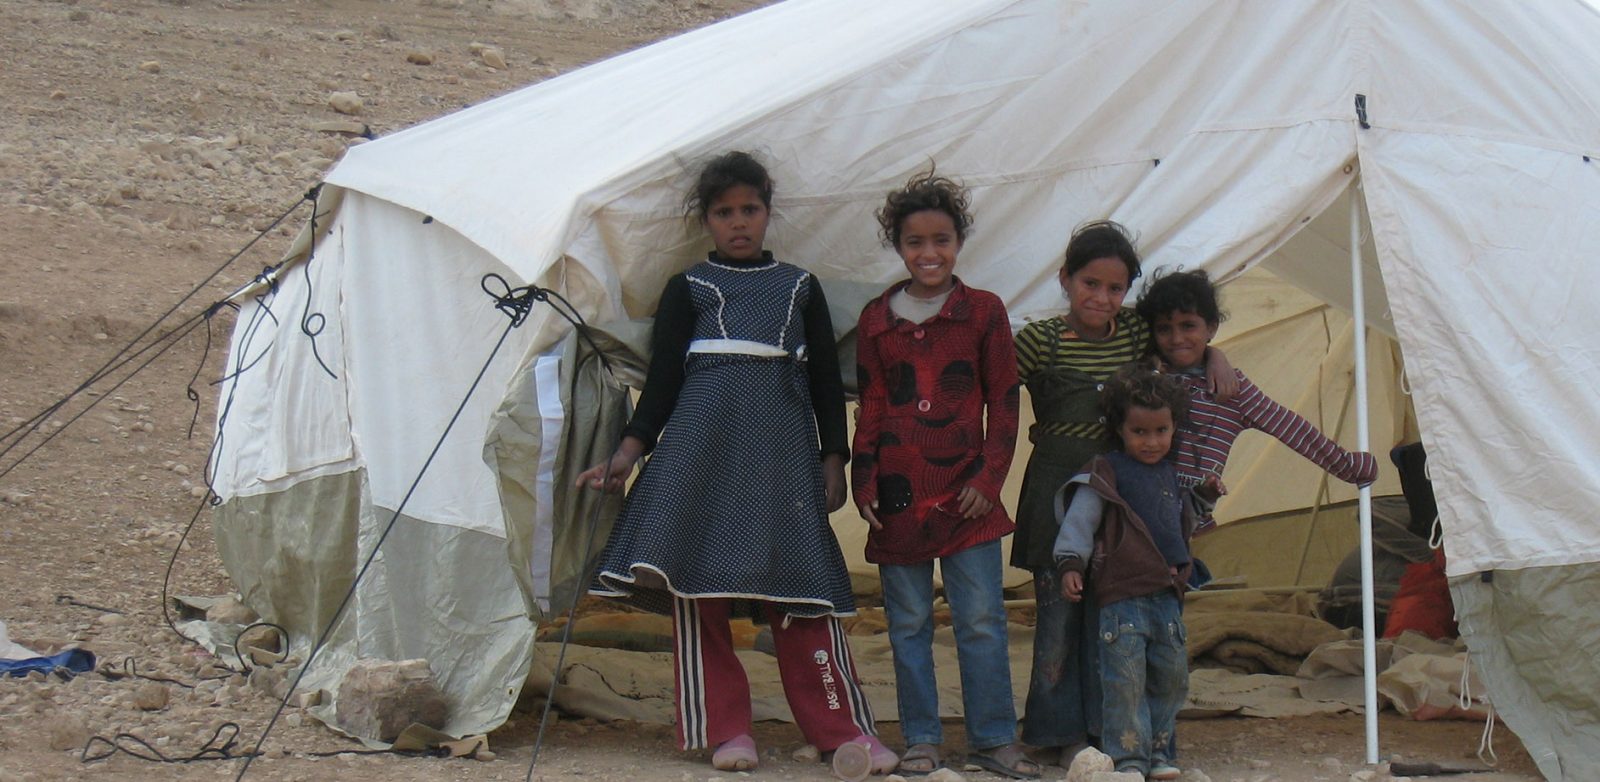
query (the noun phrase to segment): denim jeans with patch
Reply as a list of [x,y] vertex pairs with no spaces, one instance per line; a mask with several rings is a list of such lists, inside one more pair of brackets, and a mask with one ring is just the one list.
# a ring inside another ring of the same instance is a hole
[[1153,595],[1124,599],[1101,607],[1099,644],[1103,692],[1103,750],[1114,761],[1116,770],[1148,774],[1153,767],[1174,762],[1176,718],[1186,699],[1188,676],[1185,629],[1181,616],[1182,600],[1174,591],[1168,590]]
[[1098,633],[1098,614],[1091,591],[1086,587],[1082,602],[1071,602],[1062,597],[1060,580],[1055,571],[1047,568],[1033,571],[1037,612],[1031,672],[1021,740],[1030,745],[1040,747],[1073,747],[1083,745],[1093,737],[1101,735],[1098,665],[1098,645],[1093,641]]
[[[1006,617],[1003,602],[1001,545],[997,539],[939,559],[945,594],[951,608],[962,692],[967,743],[974,751],[1008,745],[1015,740],[1016,722],[1010,678]],[[910,565],[879,565],[896,676],[897,701],[902,732],[907,745],[943,743],[932,652],[933,624],[932,561]]]

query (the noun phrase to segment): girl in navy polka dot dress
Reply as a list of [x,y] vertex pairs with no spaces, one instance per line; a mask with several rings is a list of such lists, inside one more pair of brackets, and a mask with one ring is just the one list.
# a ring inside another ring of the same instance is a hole
[[845,563],[826,516],[845,502],[844,466],[848,456],[843,394],[834,335],[822,289],[814,276],[763,251],[774,183],[763,166],[745,152],[731,152],[709,161],[687,201],[713,239],[714,253],[666,283],[653,326],[650,366],[637,408],[614,455],[579,475],[578,485],[619,492],[638,461],[650,454],[610,535],[592,593],[623,599],[674,617],[678,739],[683,749],[714,748],[712,762],[719,770],[748,770],[757,766],[748,682],[734,651],[728,621],[736,612],[764,616],[771,624],[784,691],[796,721],[809,743],[834,754],[836,770],[884,773],[899,761],[876,737],[873,716],[858,683],[840,616],[855,614],[854,600]]

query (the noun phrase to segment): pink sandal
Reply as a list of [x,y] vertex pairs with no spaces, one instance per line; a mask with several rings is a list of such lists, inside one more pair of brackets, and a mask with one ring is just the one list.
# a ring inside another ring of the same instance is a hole
[[748,734],[742,734],[718,745],[712,756],[712,765],[719,771],[746,771],[754,769],[758,763],[758,755],[754,739]]
[[885,774],[894,770],[899,762],[899,756],[882,743],[876,736],[864,734],[839,746],[833,751],[832,768],[836,778],[850,782],[859,782],[872,774]]

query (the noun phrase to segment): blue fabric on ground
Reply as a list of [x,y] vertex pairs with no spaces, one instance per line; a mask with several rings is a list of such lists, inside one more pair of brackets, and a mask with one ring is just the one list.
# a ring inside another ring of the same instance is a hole
[[54,655],[16,660],[0,660],[0,674],[16,677],[21,677],[32,671],[38,671],[48,674],[63,668],[74,675],[91,671],[95,668],[95,657],[92,652],[81,649],[70,649]]

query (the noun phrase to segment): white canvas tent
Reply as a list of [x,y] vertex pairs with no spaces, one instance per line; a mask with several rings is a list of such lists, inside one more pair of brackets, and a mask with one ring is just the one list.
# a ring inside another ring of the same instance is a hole
[[[405,508],[308,683],[326,687],[353,657],[428,657],[454,700],[454,732],[491,728],[506,716],[530,661],[531,621],[550,598],[551,551],[568,551],[577,525],[551,472],[584,445],[562,438],[600,413],[558,405],[564,366],[552,353],[568,326],[542,308],[509,337],[415,492],[408,488],[506,324],[478,287],[485,272],[562,291],[592,323],[648,315],[662,282],[705,249],[681,218],[680,197],[700,159],[728,148],[753,148],[769,162],[780,185],[769,247],[818,274],[830,291],[876,288],[899,275],[898,262],[876,243],[869,213],[884,192],[930,161],[974,187],[978,226],[960,258],[964,279],[1002,295],[1018,321],[1060,307],[1054,273],[1069,231],[1084,219],[1109,216],[1139,229],[1149,264],[1203,266],[1225,281],[1256,265],[1333,305],[1349,306],[1346,223],[1329,209],[1360,181],[1374,250],[1366,255],[1367,324],[1396,336],[1434,479],[1461,626],[1499,710],[1552,780],[1600,777],[1599,622],[1588,609],[1600,590],[1600,359],[1591,341],[1598,320],[1585,300],[1600,278],[1600,30],[1600,14],[1577,0],[1194,0],[973,0],[966,2],[795,0],[672,39],[356,148],[328,175],[314,261],[284,274],[269,314],[247,306],[234,336],[232,365],[249,368],[226,385],[217,469],[219,545],[248,600],[266,615],[314,637],[395,509]],[[330,325],[315,341],[300,335],[302,312],[324,312]]]

